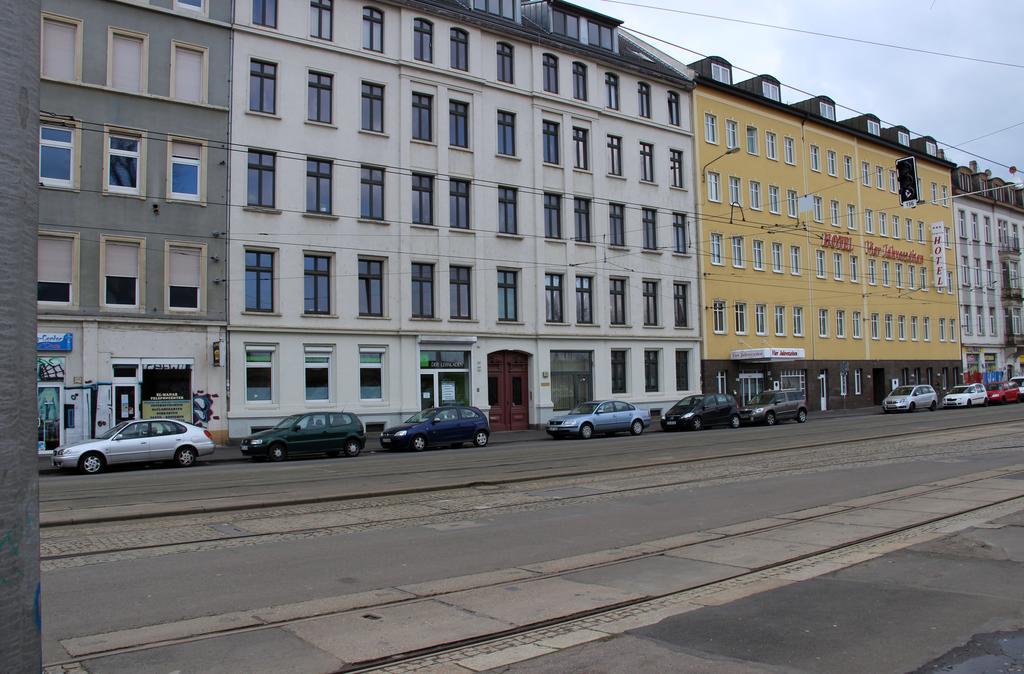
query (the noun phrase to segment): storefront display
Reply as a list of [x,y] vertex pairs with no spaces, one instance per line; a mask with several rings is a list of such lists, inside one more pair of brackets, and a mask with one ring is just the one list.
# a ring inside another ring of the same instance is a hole
[[443,405],[470,405],[470,376],[469,365],[472,354],[468,351],[420,350],[420,403],[421,409]]

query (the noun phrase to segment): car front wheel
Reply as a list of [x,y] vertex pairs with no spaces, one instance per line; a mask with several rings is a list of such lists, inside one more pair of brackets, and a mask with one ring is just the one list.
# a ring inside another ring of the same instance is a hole
[[912,413],[916,411],[916,403],[912,402],[911,402],[908,409],[909,412]]
[[587,440],[591,439],[593,432],[593,427],[589,424],[583,424],[580,428],[579,434],[582,439]]
[[94,452],[84,455],[79,462],[79,471],[85,474],[97,474],[103,471],[106,465],[106,461],[102,455]]
[[929,406],[929,410],[934,412],[937,408],[937,402],[933,400],[930,404]]
[[489,440],[488,434],[485,431],[481,430],[476,433],[474,437],[473,442],[476,447],[482,447],[486,446]]
[[807,420],[807,414],[806,410],[800,409],[797,415],[797,419],[798,423],[805,423]]
[[700,416],[694,416],[691,422],[692,430],[699,431],[703,429],[703,422]]
[[736,429],[740,427],[740,418],[738,414],[734,414],[730,417],[729,424],[730,428]]
[[421,435],[418,435],[413,438],[412,443],[412,447],[414,451],[420,452],[425,450],[427,446],[427,442],[425,437]]
[[765,417],[765,425],[772,426],[776,424],[776,417],[774,412],[768,412]]
[[277,462],[285,460],[287,456],[287,451],[284,445],[280,443],[275,443],[269,447],[267,457],[270,461]]
[[639,419],[635,419],[632,423],[630,427],[630,433],[635,436],[641,435],[644,429],[643,422]]

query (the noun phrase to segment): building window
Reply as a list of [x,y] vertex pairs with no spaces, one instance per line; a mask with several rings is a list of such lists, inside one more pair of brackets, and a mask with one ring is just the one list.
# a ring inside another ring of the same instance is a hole
[[543,198],[545,237],[549,238],[558,239],[562,238],[561,221],[561,212],[562,196],[559,194],[545,193]]
[[717,117],[709,113],[705,113],[705,141],[712,144],[718,144],[717,127]]
[[332,120],[332,102],[333,76],[329,74],[310,72],[308,76],[307,118],[312,121],[330,124]]
[[728,149],[738,148],[738,123],[734,120],[726,120],[726,145]]
[[741,186],[741,180],[739,177],[731,176],[728,178],[729,200],[729,205],[742,205]]
[[545,274],[545,296],[546,322],[562,323],[564,318],[563,313],[562,275],[558,274]]
[[643,207],[642,212],[642,227],[643,249],[654,250],[658,249],[657,236],[657,210]]
[[670,149],[670,169],[672,184],[673,187],[684,188],[683,175],[683,150]]
[[110,32],[110,43],[109,86],[114,89],[130,92],[144,93],[147,83],[147,71],[148,59],[146,55],[148,37],[141,35]]
[[767,98],[779,102],[781,101],[781,97],[780,86],[774,82],[762,81],[762,95]]
[[551,93],[558,94],[558,58],[551,54],[545,53],[542,58],[543,84],[544,90]]
[[819,309],[819,337],[828,337],[828,309]]
[[333,0],[311,0],[310,5],[310,36],[326,40],[331,40],[333,36]]
[[580,62],[573,62],[572,67],[573,89],[573,95],[575,99],[586,101],[588,97],[587,82],[587,69],[586,65]]
[[245,272],[245,311],[251,311],[270,312],[274,310],[273,292],[274,256],[272,252],[246,250],[245,256],[246,265]]
[[619,87],[619,76],[613,73],[605,73],[606,104],[609,109],[617,110],[620,108]]
[[767,320],[766,313],[766,304],[755,304],[755,333],[758,335],[767,335],[766,320]]
[[845,338],[846,334],[846,312],[843,310],[836,310],[836,338]]
[[813,218],[815,222],[823,222],[823,201],[821,197],[816,195],[812,197],[813,211]]
[[498,154],[510,156],[515,156],[516,152],[515,141],[515,113],[500,111],[497,114],[497,150]]
[[761,197],[761,186],[760,182],[754,181],[749,181],[750,203],[750,207],[754,210],[762,210]]
[[462,266],[450,266],[449,271],[449,288],[450,318],[467,320],[472,318],[471,285],[471,268]]
[[330,256],[307,254],[304,257],[304,313],[311,314],[329,314],[331,310],[330,291]]
[[726,84],[732,84],[731,71],[731,67],[714,62],[711,62],[711,75],[713,80]]
[[613,246],[625,246],[625,237],[624,214],[625,208],[623,204],[609,203],[609,244]]
[[658,297],[658,281],[643,280],[642,289],[644,308],[644,325],[649,326],[655,326],[659,325]]
[[331,347],[305,347],[304,355],[305,402],[326,401],[330,399],[331,361]]
[[655,350],[651,349],[644,352],[645,390],[648,393],[660,391],[660,386],[659,378],[660,372],[660,350]]
[[362,11],[362,28],[363,48],[369,50],[377,52],[383,52],[383,29],[384,19],[383,14],[380,10],[370,7],[364,7]]
[[765,131],[766,149],[766,157],[771,160],[777,160],[777,144],[775,132]]
[[255,112],[274,114],[276,110],[276,78],[277,68],[276,64],[251,59],[250,64],[249,110]]
[[71,187],[74,183],[74,129],[60,126],[39,125],[39,180],[43,185],[51,187]]
[[654,149],[653,144],[640,142],[641,181],[654,182]]
[[412,222],[415,224],[434,225],[434,180],[433,176],[421,174],[412,174]]
[[275,155],[272,153],[256,151],[248,151],[248,184],[247,189],[248,193],[247,202],[249,206],[270,208],[274,208],[275,202]]
[[713,332],[717,334],[724,334],[727,328],[726,323],[725,306],[725,302],[720,300],[714,301],[712,306],[713,314]]
[[277,24],[277,0],[253,0],[252,11],[252,19],[254,24],[268,27],[275,28]]
[[591,200],[578,197],[574,199],[574,214],[575,240],[579,242],[591,242],[592,238],[591,223]]
[[626,293],[627,279],[613,278],[609,280],[609,291],[610,323],[613,325],[625,325],[627,320],[626,309]]
[[834,150],[828,150],[826,154],[826,158],[827,162],[826,166],[828,175],[833,176],[837,176],[837,156]]
[[70,237],[56,237],[40,236],[38,240],[37,289],[37,301],[44,302],[71,304],[73,297],[73,269],[75,240]]
[[850,254],[850,278],[851,282],[859,282],[858,260],[857,256]]
[[686,217],[685,213],[673,213],[673,251],[677,253],[688,253],[688,239]]
[[545,120],[542,125],[543,153],[543,160],[545,163],[556,164],[560,164],[559,139],[559,123]]
[[819,107],[820,115],[823,117],[832,121],[835,121],[835,107],[833,104],[822,101],[819,101]]
[[774,310],[775,334],[777,336],[785,336],[785,327],[786,323],[785,318],[785,306],[781,305],[775,305]]
[[425,94],[412,93],[412,138],[416,140],[428,141],[429,142],[433,140],[432,129],[432,119],[433,97]]
[[673,285],[673,295],[674,323],[675,327],[685,328],[689,327],[688,316],[688,284],[676,281]]
[[359,308],[359,316],[383,317],[383,286],[384,282],[383,269],[383,262],[379,260],[365,259],[360,258],[358,262]]
[[803,307],[793,307],[792,313],[793,321],[793,335],[795,336],[802,337],[804,333],[803,330]]
[[502,233],[511,234],[516,234],[518,231],[517,212],[517,189],[508,187],[498,187],[498,231]]
[[844,159],[844,178],[849,181],[851,181],[854,179],[853,172],[853,161],[851,156],[845,154]]
[[274,351],[273,347],[251,347],[247,346],[245,355],[246,359],[246,402],[269,402],[273,400],[273,361]]
[[621,145],[622,141],[621,137],[611,135],[607,135],[607,145],[609,153],[609,168],[608,172],[610,175],[621,176],[622,172]]
[[434,318],[434,264],[412,263],[411,272],[412,318]]
[[583,170],[589,170],[589,134],[587,129],[577,127],[573,127],[573,140],[575,155],[575,168]]
[[809,148],[810,158],[810,166],[811,170],[816,171],[820,171],[820,151],[817,145],[812,144]]
[[449,126],[450,134],[449,143],[451,146],[467,148],[469,145],[468,130],[469,126],[469,104],[464,102],[454,100],[449,102]]
[[172,89],[174,98],[181,100],[200,103],[205,101],[206,97],[205,74],[205,58],[206,54],[204,50],[188,48],[180,45],[173,45],[173,85]]
[[384,116],[383,112],[384,100],[384,87],[379,85],[371,84],[364,82],[362,86],[361,97],[361,129],[380,133],[384,132]]
[[757,155],[759,152],[758,139],[759,137],[757,128],[752,126],[746,126],[747,144],[747,152],[752,155]]
[[783,272],[782,252],[782,244],[777,242],[773,242],[771,247],[772,253],[772,272],[781,273]]
[[452,28],[450,31],[450,68],[465,71],[469,71],[469,58],[468,54],[469,42],[469,36],[468,32],[460,28]]
[[467,229],[470,227],[470,181],[449,178],[449,190],[450,194],[449,205],[450,227],[454,228]]
[[745,266],[744,252],[745,246],[744,237],[740,236],[734,236],[731,238],[732,256],[732,262],[734,267],[740,268]]
[[769,199],[769,209],[772,214],[780,214],[780,191],[778,186],[773,185],[769,185],[768,191]]
[[496,49],[496,69],[498,81],[511,84],[514,82],[514,49],[510,44],[503,42],[498,42]]
[[625,394],[627,391],[627,366],[628,350],[610,350],[611,374],[611,385],[613,394]]
[[722,234],[718,233],[712,233],[710,236],[710,263],[716,265],[722,265],[723,263],[722,238],[723,240]]
[[784,160],[786,164],[795,165],[795,142],[793,138],[789,137],[784,137]]
[[735,328],[736,334],[747,334],[747,310],[747,304],[742,302],[737,302],[734,307]]
[[651,118],[651,88],[649,84],[644,82],[638,82],[638,115],[645,118]]
[[307,212],[313,213],[328,214],[332,213],[332,162],[325,160],[312,158],[307,159],[306,190],[307,199],[306,208]]
[[669,91],[667,99],[669,123],[676,126],[681,126],[681,112],[680,97],[678,93],[673,91]]
[[825,254],[823,250],[815,250],[816,264],[816,276],[819,278],[825,278]]
[[385,352],[381,349],[360,349],[359,356],[359,380],[360,400],[383,400],[383,371]]
[[593,324],[593,278],[588,276],[576,276],[576,317],[577,323],[586,324]]
[[498,294],[498,320],[503,321],[518,321],[518,272],[514,271],[498,270],[497,274]]
[[414,59],[421,61],[429,62],[433,62],[433,23],[424,19],[418,18],[413,21],[414,37]]
[[720,189],[720,177],[718,173],[712,172],[708,172],[706,177],[708,198],[709,201],[717,202],[721,202]]
[[790,271],[792,275],[801,275],[800,252],[800,246],[791,246],[790,253],[791,251],[790,262]]
[[752,267],[756,270],[763,271],[764,267],[764,241],[755,239],[752,243]]
[[798,196],[796,190],[787,190],[787,213],[790,218],[798,218]]
[[44,16],[41,40],[41,73],[43,77],[68,81],[75,81],[80,79],[80,65],[78,55],[79,23],[60,20]]
[[135,137],[108,134],[108,165],[107,190],[112,193],[133,194],[140,194],[141,147],[142,143],[141,138]]
[[360,217],[370,219],[380,220],[384,218],[384,170],[380,168],[363,166],[361,170],[360,201]]

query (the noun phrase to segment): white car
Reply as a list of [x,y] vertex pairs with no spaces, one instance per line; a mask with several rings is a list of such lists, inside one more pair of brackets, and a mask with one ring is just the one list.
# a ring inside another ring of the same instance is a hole
[[194,465],[198,457],[214,453],[215,445],[209,431],[193,425],[170,419],[148,419],[123,422],[113,427],[99,437],[58,447],[54,452],[52,462],[57,469],[76,468],[82,473],[93,474],[102,472],[108,464],[138,462],[171,461],[177,466],[186,467]]
[[982,384],[968,384],[953,387],[943,398],[942,403],[943,407],[966,407],[983,406],[987,405],[988,400],[986,391]]

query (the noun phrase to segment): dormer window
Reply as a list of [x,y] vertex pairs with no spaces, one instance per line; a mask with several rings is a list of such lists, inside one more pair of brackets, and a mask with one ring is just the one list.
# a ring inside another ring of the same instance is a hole
[[554,33],[562,35],[578,41],[580,36],[579,29],[579,17],[569,14],[559,10],[552,11],[552,29]]
[[824,101],[820,101],[819,104],[820,115],[823,117],[832,121],[835,121],[836,117],[835,112],[835,106],[832,104]]
[[731,71],[730,67],[718,63],[712,62],[711,67],[711,76],[713,80],[727,84],[732,84]]
[[871,134],[876,136],[880,136],[880,123],[877,121],[869,119],[867,122],[867,131]]
[[773,82],[766,81],[762,81],[762,92],[763,96],[772,100],[779,102],[781,102],[780,88],[779,85]]
[[937,147],[936,143],[931,141],[927,141],[925,145],[925,149],[927,154],[931,156],[937,156]]
[[910,137],[908,132],[902,131],[898,131],[897,137],[898,139],[898,143],[902,145],[909,146],[910,142]]
[[474,9],[482,11],[511,20],[515,20],[515,5],[517,0],[474,0]]
[[588,43],[592,46],[597,46],[609,50],[613,50],[613,28],[596,23],[593,21],[588,21]]

